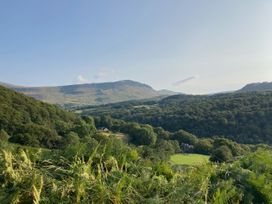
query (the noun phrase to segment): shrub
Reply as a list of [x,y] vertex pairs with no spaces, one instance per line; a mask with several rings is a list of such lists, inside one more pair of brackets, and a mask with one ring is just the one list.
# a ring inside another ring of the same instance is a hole
[[214,150],[211,156],[210,160],[214,162],[219,162],[219,163],[223,162],[227,162],[232,160],[233,158],[232,152],[231,151],[229,147],[224,145]]

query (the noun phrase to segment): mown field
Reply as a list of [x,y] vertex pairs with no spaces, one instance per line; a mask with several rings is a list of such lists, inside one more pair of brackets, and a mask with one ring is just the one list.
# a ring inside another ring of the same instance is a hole
[[174,164],[181,165],[194,165],[205,164],[209,162],[209,160],[210,156],[199,154],[174,154],[176,155],[172,155],[170,159]]

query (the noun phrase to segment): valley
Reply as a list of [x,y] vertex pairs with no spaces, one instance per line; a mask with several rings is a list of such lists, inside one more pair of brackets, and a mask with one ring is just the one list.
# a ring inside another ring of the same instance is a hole
[[0,1],[0,204],[272,204],[272,11],[272,1],[202,0],[136,0],[132,1],[116,0],[89,0],[82,1],[66,0],[48,1],[23,0],[17,1]]
[[[210,131],[206,136],[198,135],[193,131],[186,131],[168,118],[172,125],[172,129],[158,127],[159,123],[152,124],[152,117],[158,117],[162,119],[174,110],[179,114],[179,110],[192,111],[192,105],[196,112],[190,113],[200,117],[198,110],[210,104],[209,114],[213,117],[212,121],[222,120],[219,116],[218,108],[223,111],[239,114],[248,112],[254,116],[258,114],[259,122],[264,122],[262,118],[269,113],[271,93],[230,94],[214,96],[186,96],[182,95],[172,96],[160,100],[132,101],[100,106],[82,107],[69,112],[54,105],[44,103],[9,89],[0,86],[0,145],[1,149],[0,158],[0,179],[3,187],[0,191],[0,202],[5,203],[148,203],[196,203],[230,203],[248,202],[257,203],[271,203],[271,184],[272,150],[269,137],[266,141],[258,134],[259,139],[253,143],[249,140],[232,138],[227,135],[212,135]],[[247,134],[245,123],[237,123],[239,128],[243,134]],[[200,128],[198,123],[193,122],[196,131]],[[140,116],[150,121],[139,120]],[[206,115],[207,125],[211,125]],[[264,115],[260,115],[259,111],[264,111]],[[181,122],[186,128],[190,126]],[[267,117],[267,122],[272,121]],[[255,123],[257,129],[259,123]]]

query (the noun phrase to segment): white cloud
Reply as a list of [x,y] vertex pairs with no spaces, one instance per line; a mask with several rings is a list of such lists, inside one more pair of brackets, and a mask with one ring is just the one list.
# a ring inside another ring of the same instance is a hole
[[89,80],[82,76],[83,75],[78,75],[77,78],[76,83],[79,84],[89,83]]
[[76,77],[75,83],[77,84],[94,83],[98,83],[112,81],[118,80],[117,79],[115,70],[111,69],[108,69],[104,68],[102,69],[98,69],[98,71],[93,75],[91,80],[87,79],[84,75],[80,74]]

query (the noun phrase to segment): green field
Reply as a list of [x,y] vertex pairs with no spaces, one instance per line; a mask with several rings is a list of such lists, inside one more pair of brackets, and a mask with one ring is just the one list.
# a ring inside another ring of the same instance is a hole
[[210,157],[206,155],[196,154],[174,154],[176,155],[172,155],[170,159],[174,164],[183,165],[197,165],[205,163],[208,163]]

